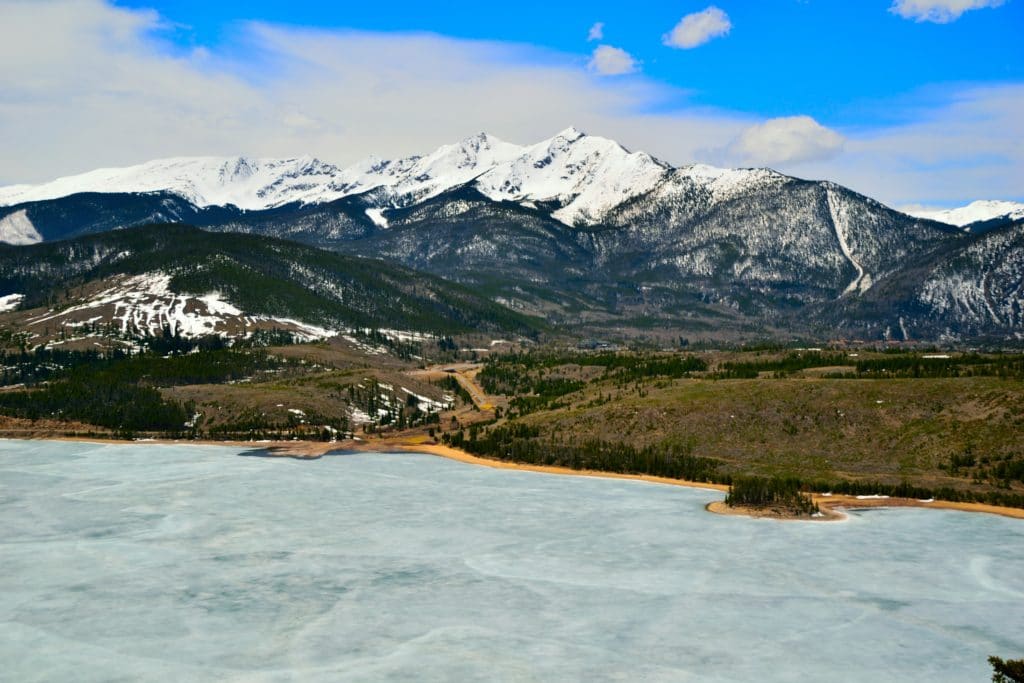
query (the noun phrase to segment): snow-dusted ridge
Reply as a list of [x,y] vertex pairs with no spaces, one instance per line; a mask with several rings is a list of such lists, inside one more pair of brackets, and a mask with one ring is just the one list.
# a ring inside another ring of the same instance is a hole
[[1024,203],[998,200],[979,200],[962,207],[944,210],[908,210],[908,215],[937,221],[959,227],[964,227],[973,223],[1003,218],[1010,220],[1017,220],[1024,219]]
[[[644,152],[631,152],[614,141],[568,128],[550,139],[528,146],[510,144],[483,132],[425,155],[387,161],[371,158],[344,168],[310,157],[286,159],[256,159],[244,157],[206,157],[161,159],[130,167],[100,169],[42,184],[0,187],[0,206],[55,199],[83,192],[114,193],[171,192],[200,207],[233,205],[244,210],[261,210],[293,203],[317,204],[375,190],[368,198],[367,216],[380,227],[386,227],[385,209],[407,207],[469,183],[490,199],[517,202],[530,206],[539,201],[558,205],[552,216],[568,225],[596,224],[611,209],[660,185],[675,169]],[[693,165],[677,171],[710,188],[715,196],[727,195],[771,172],[763,170],[731,170]]]
[[213,291],[198,295],[174,292],[170,286],[171,276],[165,272],[155,271],[150,273],[119,278],[84,302],[58,310],[51,310],[27,319],[27,327],[38,329],[45,327],[78,327],[84,322],[109,321],[120,334],[125,336],[158,337],[167,330],[186,339],[209,335],[228,337],[247,337],[258,329],[272,327],[289,331],[298,339],[307,341],[334,336],[338,332],[296,320],[246,314],[226,300],[221,293]]
[[[517,202],[534,209],[538,202],[557,206],[551,216],[571,227],[598,224],[612,209],[657,188],[672,175],[707,189],[715,201],[726,201],[757,185],[788,178],[770,169],[724,169],[697,163],[675,168],[643,152],[631,152],[612,140],[586,134],[572,127],[534,145],[514,145],[482,132],[454,144],[444,145],[428,155],[386,160],[372,157],[344,168],[309,156],[284,159],[238,157],[184,157],[155,160],[129,167],[99,169],[37,185],[0,186],[0,206],[55,199],[83,192],[110,193],[170,192],[200,207],[232,205],[244,210],[262,210],[290,204],[320,204],[367,192],[365,215],[378,227],[387,228],[386,210],[411,206],[468,183],[492,200]],[[960,227],[997,218],[1024,219],[1024,203],[984,200],[951,210],[907,209],[907,214]],[[0,243],[27,244],[43,240],[22,210],[0,219]]]
[[0,204],[5,205],[53,199],[84,192],[111,193],[142,193],[164,191],[179,195],[199,207],[234,205],[242,209],[264,209],[289,203],[328,199],[321,190],[337,181],[341,169],[308,157],[289,159],[252,159],[245,157],[183,157],[156,160],[125,168],[104,168],[38,185],[18,185],[0,188]]
[[[367,341],[371,334],[380,335],[394,342],[421,343],[436,339],[432,333],[407,330],[345,327],[332,329],[297,319],[246,312],[231,303],[223,293],[213,290],[200,294],[177,291],[172,287],[172,274],[155,270],[144,274],[115,276],[104,282],[103,287],[82,300],[66,307],[32,311],[24,320],[26,330],[35,338],[50,337],[63,329],[73,339],[81,336],[80,331],[98,327],[126,338],[159,337],[168,332],[187,340],[212,335],[228,339],[248,338],[260,331],[277,330],[288,332],[298,341],[307,342],[340,336],[361,351],[373,355],[388,354],[388,347]],[[0,295],[0,314],[16,310],[25,298],[22,294]]]

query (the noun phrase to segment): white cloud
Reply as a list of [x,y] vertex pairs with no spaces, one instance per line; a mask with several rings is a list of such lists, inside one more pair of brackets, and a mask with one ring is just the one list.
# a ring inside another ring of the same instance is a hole
[[964,12],[989,7],[997,7],[1003,4],[1005,0],[894,0],[889,11],[902,17],[920,22],[949,23],[957,20]]
[[916,203],[912,203],[892,207],[908,215],[921,216],[928,214],[935,214],[949,209],[951,207],[943,207],[931,205],[927,205]]
[[591,59],[588,64],[588,68],[593,72],[603,76],[630,74],[638,71],[638,62],[627,52],[619,48],[607,45],[600,45],[593,52]]
[[741,165],[756,166],[793,165],[811,161],[819,161],[833,158],[841,152],[845,141],[842,135],[821,125],[809,116],[793,116],[770,119],[747,128],[725,149],[728,157],[737,160]]
[[808,165],[802,169],[834,180],[893,205],[923,204],[940,206],[961,205],[977,199],[1000,199],[1024,200],[1021,180],[1024,176],[1024,109],[1024,84],[963,88],[943,93],[928,91],[919,94],[922,101],[934,101],[941,95],[946,102],[931,108],[914,121],[849,135],[842,157],[832,162]]
[[483,129],[516,142],[535,142],[573,123],[591,130],[622,131],[623,126],[607,126],[629,112],[679,97],[675,89],[641,78],[607,80],[581,67],[577,56],[522,45],[455,39],[437,35],[308,30],[262,24],[237,25],[226,43],[178,53],[160,39],[161,20],[155,13],[130,11],[95,0],[3,4],[0,38],[0,183],[33,182],[103,166],[123,165],[166,156],[237,154],[260,156],[316,155],[338,163],[351,163],[371,154],[390,156],[423,153]]
[[596,22],[590,27],[588,34],[587,41],[590,42],[603,40],[604,36],[604,22]]
[[729,17],[724,11],[714,6],[710,6],[702,11],[684,16],[672,30],[663,37],[663,43],[667,46],[684,49],[691,49],[704,44],[715,38],[728,34],[732,27]]

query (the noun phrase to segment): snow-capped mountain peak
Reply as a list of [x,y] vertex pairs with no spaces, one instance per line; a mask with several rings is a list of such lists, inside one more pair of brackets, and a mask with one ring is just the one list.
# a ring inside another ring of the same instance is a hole
[[912,209],[907,211],[908,215],[933,220],[960,227],[964,227],[974,223],[996,219],[1020,220],[1024,218],[1024,203],[998,200],[977,200],[965,206],[947,210]]
[[578,129],[574,126],[570,126],[556,134],[550,141],[553,143],[557,141],[567,143],[573,142],[581,138],[586,137],[586,133]]
[[[369,209],[377,215],[376,223],[384,225],[383,211],[413,205],[469,183],[490,199],[529,203],[543,202],[556,205],[553,217],[572,227],[598,223],[612,209],[659,186],[674,169],[644,152],[631,152],[613,140],[586,134],[572,126],[545,140],[527,147],[509,143],[486,133],[479,133],[425,155],[388,160],[371,157],[343,169],[310,156],[285,159],[263,159],[247,157],[186,157],[157,160],[129,167],[100,169],[34,186],[22,185],[0,188],[0,206],[52,199],[84,192],[115,193],[171,192],[200,207],[233,205],[246,210],[267,209],[291,203],[318,204],[374,190],[367,198]],[[715,196],[726,195],[754,174],[771,171],[732,171],[692,165],[687,172],[695,183],[710,186]]]
[[392,161],[370,158],[345,169],[338,174],[338,180],[324,193],[320,201],[328,201],[378,188],[384,188],[378,209],[406,206],[428,199],[455,187],[468,183],[489,170],[518,156],[523,148],[484,133],[479,133],[454,144],[445,145],[425,156],[412,156]]
[[485,133],[480,133],[453,144],[443,146],[431,154],[421,159],[421,170],[433,170],[439,178],[455,170],[469,169],[483,171],[514,158],[522,151],[521,147],[501,140]]
[[614,141],[602,137],[586,135],[574,128],[569,128],[550,139],[525,148],[520,156],[510,163],[498,166],[479,178],[477,186],[483,194],[494,199],[525,202],[557,202],[562,206],[551,215],[569,225],[582,225],[596,222],[609,210],[630,199],[653,189],[666,175],[669,168],[644,152],[630,152]]

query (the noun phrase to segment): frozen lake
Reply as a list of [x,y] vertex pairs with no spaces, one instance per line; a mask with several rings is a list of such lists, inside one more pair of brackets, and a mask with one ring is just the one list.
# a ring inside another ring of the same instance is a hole
[[237,456],[242,450],[208,447],[0,441],[0,679],[13,681],[206,680],[587,680],[714,681],[875,680],[988,681],[987,656],[1024,657],[1024,522],[985,515],[912,509],[863,511],[840,523],[792,523],[715,516],[702,509],[717,493],[644,483],[493,470],[420,455],[343,455],[310,462]]

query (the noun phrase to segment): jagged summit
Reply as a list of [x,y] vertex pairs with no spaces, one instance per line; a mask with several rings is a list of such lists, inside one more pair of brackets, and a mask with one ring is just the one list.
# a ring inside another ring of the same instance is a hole
[[562,139],[568,141],[574,141],[585,136],[587,134],[574,126],[570,126],[556,134],[552,140]]
[[[568,226],[579,227],[601,224],[617,209],[668,184],[667,193],[694,187],[720,203],[742,195],[756,188],[787,181],[789,177],[769,169],[732,169],[696,164],[674,167],[642,151],[630,151],[617,142],[570,126],[552,137],[530,145],[515,145],[483,131],[425,154],[392,159],[370,157],[344,168],[311,156],[280,159],[246,157],[181,157],[157,160],[122,168],[103,168],[41,184],[0,187],[0,206],[55,199],[81,193],[173,193],[199,208],[232,206],[246,210],[262,210],[291,204],[318,205],[355,195],[365,195],[366,211],[377,225],[386,226],[385,212],[412,206],[468,184],[490,199],[532,206],[543,204],[552,217]],[[959,209],[944,211],[912,211],[912,215],[958,226],[995,219],[1024,217],[1024,203],[981,201]],[[20,235],[23,231],[4,225],[2,230]]]
[[[104,168],[38,185],[19,185],[0,188],[0,206],[54,199],[85,192],[110,193],[140,193],[165,191],[182,197],[198,207],[233,206],[248,210],[261,210],[293,203],[318,204],[375,190],[371,210],[407,207],[471,182],[491,199],[526,203],[549,202],[561,207],[552,215],[569,226],[597,223],[609,210],[656,187],[672,168],[644,152],[631,152],[613,140],[587,134],[572,126],[546,140],[526,146],[509,143],[483,131],[428,154],[389,160],[371,157],[344,168],[308,156],[286,159],[266,159],[246,157],[183,157],[157,160],[122,168]],[[713,179],[727,173],[726,169],[715,169],[700,176]]]

